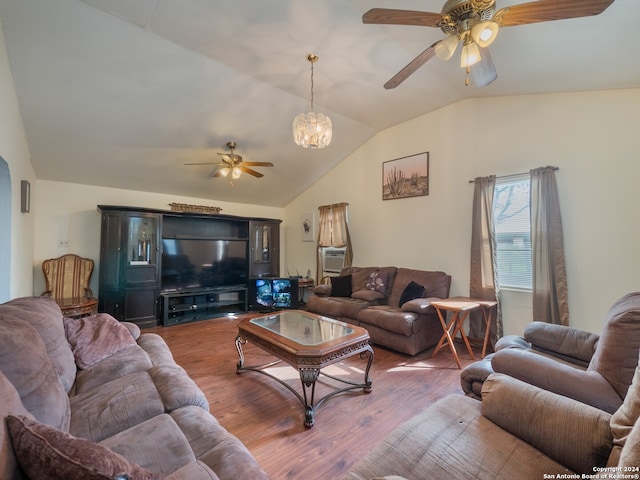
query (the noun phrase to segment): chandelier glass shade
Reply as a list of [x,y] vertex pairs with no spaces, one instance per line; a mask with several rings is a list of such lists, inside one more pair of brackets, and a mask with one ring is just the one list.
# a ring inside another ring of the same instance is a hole
[[293,136],[296,144],[305,148],[315,149],[324,148],[330,144],[332,137],[332,123],[329,117],[321,113],[315,113],[313,110],[313,65],[319,58],[313,54],[308,54],[307,59],[311,65],[311,111],[307,113],[302,113],[296,116],[293,122]]

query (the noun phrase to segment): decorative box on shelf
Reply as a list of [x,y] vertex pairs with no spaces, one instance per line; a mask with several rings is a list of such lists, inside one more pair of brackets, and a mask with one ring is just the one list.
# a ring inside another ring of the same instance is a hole
[[177,211],[195,213],[215,214],[219,214],[222,210],[222,208],[212,206],[196,205],[177,203],[170,203],[169,205],[173,211]]

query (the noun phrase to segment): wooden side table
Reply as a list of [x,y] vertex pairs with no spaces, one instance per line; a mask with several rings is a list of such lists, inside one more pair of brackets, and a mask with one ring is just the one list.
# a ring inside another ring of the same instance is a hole
[[[497,301],[487,300],[468,297],[453,297],[439,301],[431,302],[437,312],[444,331],[443,335],[435,349],[433,356],[443,347],[444,340],[447,340],[459,369],[461,366],[453,340],[459,331],[462,338],[472,359],[475,359],[467,337],[462,326],[470,311],[481,308],[484,322],[485,322],[485,333],[482,352],[482,358],[486,357],[486,352],[490,335],[490,328],[493,317],[494,308],[497,304]],[[448,326],[441,311],[451,311],[453,314]]]
[[60,306],[63,316],[71,318],[79,318],[84,316],[96,314],[97,312],[97,307],[98,299],[93,297],[76,297],[70,298],[56,299],[56,303]]
[[[440,301],[434,301],[430,303],[436,310],[444,332],[437,345],[432,356],[434,358],[441,348],[445,347],[444,342],[446,340],[453,355],[459,369],[461,369],[461,365],[453,339],[459,331],[472,360],[476,360],[465,332],[462,326],[470,311],[480,307],[480,303],[472,302],[467,299],[455,298],[451,298]],[[447,310],[453,313],[449,324],[446,323],[446,314]]]

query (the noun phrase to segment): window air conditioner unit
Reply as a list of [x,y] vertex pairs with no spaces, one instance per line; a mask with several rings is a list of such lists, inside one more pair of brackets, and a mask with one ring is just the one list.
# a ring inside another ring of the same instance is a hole
[[345,255],[345,249],[334,249],[328,248],[323,250],[323,272],[330,274],[339,274],[342,269],[344,265]]

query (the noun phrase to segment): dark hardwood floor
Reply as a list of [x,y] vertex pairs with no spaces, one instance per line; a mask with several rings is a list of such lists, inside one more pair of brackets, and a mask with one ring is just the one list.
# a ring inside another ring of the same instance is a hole
[[[166,340],[176,360],[197,383],[209,399],[211,411],[222,425],[246,445],[273,480],[296,479],[339,480],[351,467],[395,428],[439,399],[451,393],[461,394],[460,373],[448,349],[443,350],[432,360],[432,348],[412,358],[374,345],[375,358],[370,372],[374,390],[368,394],[358,391],[338,395],[326,401],[316,412],[314,426],[307,430],[303,425],[304,416],[302,404],[292,393],[272,379],[254,372],[235,373],[238,356],[234,345],[240,316],[235,318],[226,317],[167,327],[154,327],[143,331],[158,333]],[[366,362],[357,355],[329,367],[329,373],[338,376],[347,375],[361,383]],[[244,349],[246,364],[257,364],[274,359],[257,347],[247,343]],[[301,392],[299,375],[290,367],[281,365],[270,370]],[[324,381],[316,387],[316,399],[329,391],[330,386]],[[462,345],[457,346],[463,366],[472,361]]]

